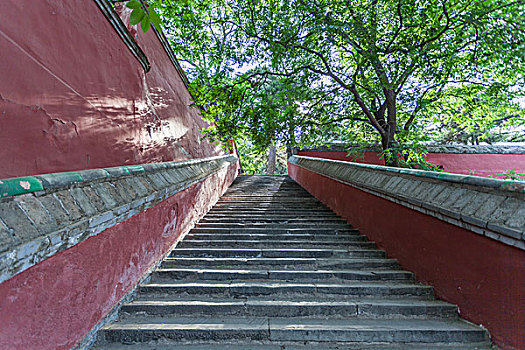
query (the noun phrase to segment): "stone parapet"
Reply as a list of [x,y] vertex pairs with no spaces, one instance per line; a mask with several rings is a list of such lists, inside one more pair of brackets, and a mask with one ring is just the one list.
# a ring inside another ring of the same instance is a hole
[[0,283],[36,264],[105,230],[153,206],[159,202],[205,179],[237,161],[234,155],[221,156],[191,160],[96,169],[73,172],[48,174],[0,180],[0,237]]
[[398,168],[331,160],[294,155],[288,161],[300,167],[399,204],[435,217],[479,234],[525,250],[525,182],[484,178],[472,176]]
[[[467,154],[525,154],[525,144],[521,143],[518,143],[514,145],[463,145],[459,144],[427,145],[424,147],[428,153],[444,153]],[[322,146],[310,148],[294,148],[292,151],[293,154],[297,154],[297,151],[308,151],[331,152],[347,152],[356,147],[346,144],[330,144]],[[382,149],[380,145],[371,145],[364,148],[360,148],[362,151],[382,153]]]

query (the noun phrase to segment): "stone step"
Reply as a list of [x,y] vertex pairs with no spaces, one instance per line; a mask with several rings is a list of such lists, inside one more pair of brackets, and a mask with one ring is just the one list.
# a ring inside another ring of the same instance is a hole
[[256,257],[279,258],[307,258],[311,257],[316,258],[342,257],[346,258],[355,257],[362,257],[381,258],[386,257],[385,252],[380,250],[364,249],[289,249],[252,249],[230,248],[177,248],[170,253],[170,257],[190,256],[193,257],[243,257],[252,258]]
[[210,210],[216,211],[223,210],[246,211],[254,211],[258,210],[271,211],[298,211],[302,212],[307,211],[322,211],[326,212],[330,210],[323,205],[307,205],[309,204],[302,205],[288,204],[290,205],[280,204],[267,204],[261,203],[255,204],[247,203],[245,204],[217,204]]
[[322,215],[332,214],[333,215],[332,211],[326,208],[314,208],[310,209],[298,208],[266,208],[226,207],[214,207],[207,213],[216,214],[245,214],[243,215],[252,214],[279,215],[286,215],[291,213],[294,216],[301,214],[305,214],[309,215],[313,214]]
[[203,240],[224,240],[245,241],[256,240],[264,242],[265,241],[273,241],[277,240],[286,241],[332,241],[340,243],[343,242],[363,242],[367,240],[366,236],[358,235],[345,235],[323,234],[283,234],[277,235],[261,233],[246,234],[234,233],[190,233],[185,237],[184,241]]
[[209,233],[207,234],[217,233],[224,234],[228,233],[235,234],[255,234],[255,233],[272,235],[291,234],[321,234],[344,235],[358,235],[359,231],[355,229],[347,228],[340,229],[336,228],[322,228],[324,227],[317,228],[313,227],[307,228],[266,228],[245,226],[247,227],[235,227],[232,228],[228,227],[196,227],[191,230],[189,234]]
[[188,341],[201,340],[214,341],[235,340],[284,341],[307,341],[378,342],[400,343],[413,342],[423,343],[470,342],[482,342],[487,340],[486,331],[478,327],[460,320],[397,320],[393,322],[389,320],[336,319],[286,318],[227,318],[189,317],[185,318],[165,317],[160,318],[148,317],[127,319],[104,327],[104,336],[107,341],[130,343],[160,341]]
[[371,259],[373,258],[339,259],[309,258],[205,258],[183,257],[177,258],[166,258],[162,263],[162,268],[191,267],[203,267],[236,268],[242,267],[267,268],[281,269],[292,268],[296,270],[309,269],[342,269],[365,268],[376,268],[393,269],[398,268],[397,260],[391,259]]
[[159,316],[195,316],[199,315],[212,316],[224,315],[231,316],[305,317],[328,316],[343,318],[402,318],[415,317],[423,319],[436,318],[457,318],[457,306],[448,303],[431,300],[353,300],[336,301],[330,300],[319,301],[315,300],[292,300],[288,299],[276,300],[268,300],[260,299],[258,300],[138,300],[124,305],[121,311],[131,314],[135,314]]
[[372,249],[377,248],[375,242],[359,241],[324,241],[302,240],[281,240],[279,236],[276,240],[267,240],[263,241],[257,240],[206,240],[196,239],[183,241],[179,244],[179,248],[205,247],[214,248],[287,248],[292,248],[296,249],[303,248],[332,248],[336,249],[353,247],[351,248],[359,248]]
[[334,297],[341,299],[360,297],[383,297],[393,298],[398,297],[409,298],[414,297],[429,298],[434,294],[431,287],[414,283],[372,282],[363,281],[338,283],[334,282],[300,282],[288,283],[284,281],[223,282],[219,281],[207,281],[187,282],[181,281],[179,282],[150,283],[140,286],[140,294],[144,296],[164,296],[168,295],[175,296],[194,295],[203,296],[243,298],[258,296],[265,296],[280,297],[288,295],[296,295],[323,298]]
[[224,210],[216,211],[211,210],[205,215],[204,219],[227,218],[239,219],[239,220],[252,218],[257,219],[261,218],[266,219],[279,219],[277,220],[286,219],[310,219],[310,218],[318,220],[321,219],[342,219],[333,212],[323,212],[321,213],[316,211],[312,212],[295,212],[291,213],[288,211],[274,213],[264,212],[257,212],[247,213]]
[[486,341],[478,343],[472,342],[467,344],[454,342],[425,344],[421,343],[417,344],[407,344],[409,343],[396,344],[381,342],[353,343],[345,343],[333,341],[329,342],[314,342],[310,341],[294,342],[287,341],[271,342],[252,342],[240,341],[233,343],[230,341],[226,344],[223,342],[213,342],[197,342],[185,343],[181,345],[173,344],[168,345],[156,344],[115,344],[95,345],[94,349],[105,350],[218,350],[306,350],[386,350],[384,349],[393,350],[494,350],[490,343]]
[[196,281],[201,280],[239,281],[258,280],[286,281],[332,279],[358,281],[398,281],[405,282],[413,280],[413,274],[402,270],[375,270],[371,271],[357,270],[302,270],[298,271],[288,270],[266,270],[244,269],[215,269],[205,268],[201,269],[183,268],[159,268],[153,272],[151,277],[153,282],[163,282],[173,280],[192,280]]
[[259,228],[272,229],[310,229],[317,226],[325,230],[328,229],[332,229],[341,230],[350,229],[350,225],[343,223],[328,223],[330,222],[314,223],[309,222],[297,223],[280,222],[270,223],[256,223],[252,222],[246,223],[242,222],[232,223],[215,223],[201,222],[195,227],[200,228],[222,228],[226,229],[243,228],[255,229]]
[[334,216],[324,217],[305,217],[291,218],[288,216],[274,217],[262,215],[254,216],[234,217],[229,215],[217,216],[208,215],[202,219],[201,219],[199,223],[216,223],[220,224],[231,223],[240,223],[244,224],[248,223],[273,224],[281,223],[292,224],[305,224],[316,225],[320,223],[332,224],[334,223],[347,224],[345,220]]

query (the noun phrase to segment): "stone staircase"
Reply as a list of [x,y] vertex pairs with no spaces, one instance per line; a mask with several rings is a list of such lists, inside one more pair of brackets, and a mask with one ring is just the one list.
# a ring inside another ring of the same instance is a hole
[[140,286],[136,299],[122,306],[119,320],[103,328],[99,333],[96,349],[226,349],[230,350],[325,349],[491,349],[486,330],[458,318],[456,306],[434,299],[432,288],[415,282],[413,274],[400,269],[395,260],[387,258],[386,254],[289,178],[277,176],[240,176],[229,190],[152,275],[149,282]]

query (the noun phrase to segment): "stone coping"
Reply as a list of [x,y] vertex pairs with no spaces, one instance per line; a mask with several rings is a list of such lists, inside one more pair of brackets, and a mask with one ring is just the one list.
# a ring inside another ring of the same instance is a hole
[[[519,143],[515,145],[472,145],[450,144],[436,145],[438,144],[430,145],[423,145],[426,149],[428,153],[448,153],[471,154],[525,154],[525,143]],[[299,151],[339,152],[347,152],[355,146],[344,144],[328,144],[323,146],[308,148],[294,148],[295,154]],[[382,152],[382,149],[380,145],[370,145],[365,147],[364,151],[375,152]]]
[[293,155],[288,161],[300,167],[397,203],[502,242],[525,250],[525,182],[485,178],[473,176],[389,167]]
[[207,161],[228,157],[231,155],[197,159],[156,163],[150,163],[139,165],[131,165],[106,168],[92,169],[70,172],[64,172],[4,179],[0,179],[0,199],[3,198],[32,192],[54,190],[82,183],[101,181],[109,179],[115,179],[136,174],[151,173],[166,169],[170,169],[179,167],[183,167]]
[[159,202],[197,183],[237,162],[237,157],[231,154],[221,156],[173,162],[156,163],[31,176],[1,181],[2,191],[8,194],[0,199],[0,283],[36,264],[101,232],[155,205]]

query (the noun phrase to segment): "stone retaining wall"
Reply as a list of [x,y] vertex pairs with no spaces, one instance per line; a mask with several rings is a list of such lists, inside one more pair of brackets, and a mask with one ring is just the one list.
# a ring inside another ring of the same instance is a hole
[[447,222],[509,245],[525,250],[525,182],[491,179],[472,176],[396,168],[300,156],[291,156],[289,162],[303,168],[420,212],[430,215]]
[[0,282],[7,280],[30,267],[111,227],[153,206],[159,202],[189,187],[237,161],[233,154],[193,160],[87,170],[76,172],[58,173],[0,180]]

